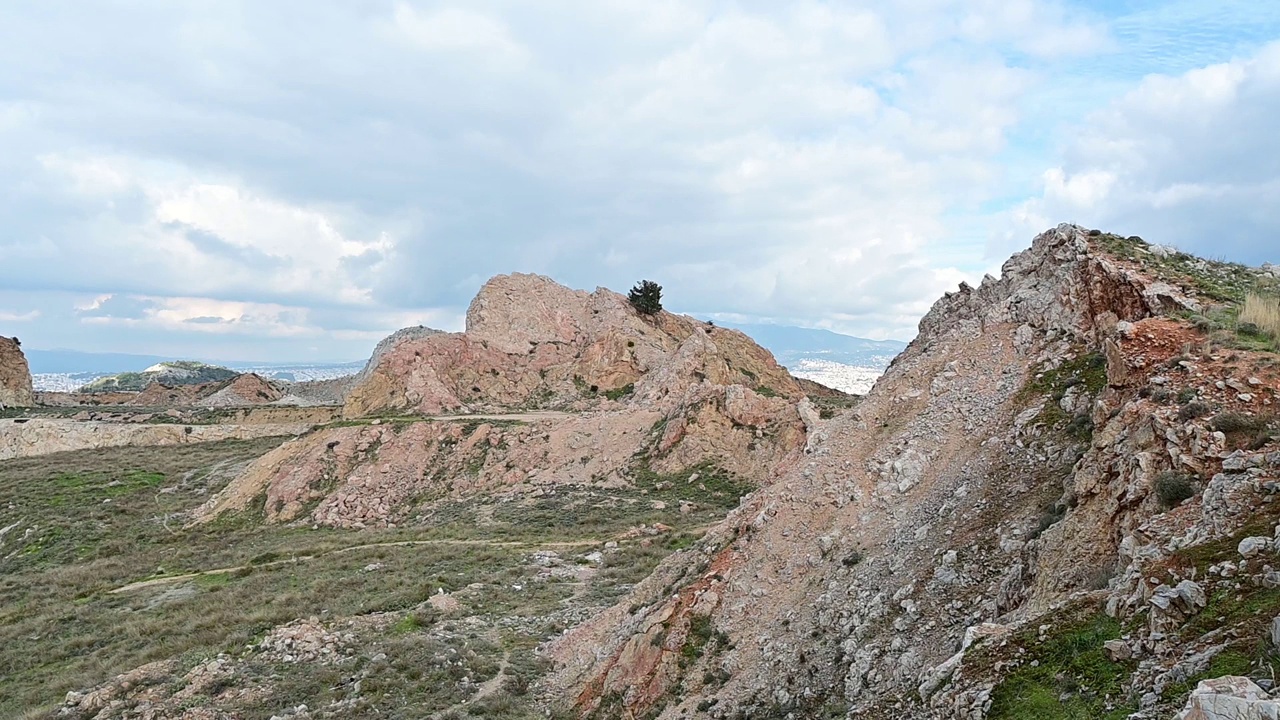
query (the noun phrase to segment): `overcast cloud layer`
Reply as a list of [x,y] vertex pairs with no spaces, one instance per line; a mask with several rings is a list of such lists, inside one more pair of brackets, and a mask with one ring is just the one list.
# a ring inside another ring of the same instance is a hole
[[30,346],[264,360],[358,359],[390,330],[414,323],[459,330],[467,303],[487,276],[512,271],[541,272],[574,287],[625,289],[642,277],[664,284],[669,309],[729,319],[817,326],[874,338],[911,338],[917,319],[943,290],[992,270],[1046,227],[1068,220],[1251,263],[1280,259],[1280,154],[1274,129],[1280,106],[1280,6],[1254,2],[971,0],[799,3],[636,0],[453,3],[376,0],[240,2],[46,2],[0,8],[0,334],[18,334]]

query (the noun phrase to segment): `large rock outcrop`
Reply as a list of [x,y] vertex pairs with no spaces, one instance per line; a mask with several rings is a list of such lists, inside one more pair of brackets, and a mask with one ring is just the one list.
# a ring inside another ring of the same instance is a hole
[[28,407],[34,404],[32,380],[28,364],[17,338],[0,337],[0,407]]
[[314,523],[347,527],[386,526],[431,509],[421,498],[447,503],[480,493],[524,494],[546,484],[619,486],[646,472],[671,473],[708,463],[754,486],[768,483],[805,445],[809,425],[800,408],[806,391],[767,352],[743,334],[666,312],[642,317],[622,296],[602,288],[588,295],[535,275],[509,275],[489,280],[469,307],[467,332],[448,334],[414,327],[382,342],[346,399],[346,426],[322,428],[261,458],[200,510],[201,520],[259,503],[268,521],[289,521],[304,517]]
[[[558,668],[546,687],[592,717],[757,717],[982,718],[1001,701],[1001,681],[1025,663],[1005,639],[1050,613],[1040,637],[1067,615],[1062,608],[1109,584],[1136,608],[1152,595],[1140,565],[1122,569],[1135,555],[1159,557],[1153,534],[1175,547],[1231,533],[1244,521],[1249,501],[1278,473],[1263,450],[1228,462],[1230,438],[1212,428],[1209,413],[1263,418],[1280,399],[1280,373],[1246,352],[1191,358],[1205,338],[1187,323],[1160,316],[1201,310],[1203,297],[1104,247],[1117,238],[1064,225],[1042,235],[1003,267],[1002,277],[946,295],[921,322],[919,335],[856,409],[814,428],[804,460],[751,497],[695,549],[672,556],[623,602],[550,644]],[[1201,510],[1168,522],[1157,480],[1168,475],[1212,478]],[[1133,676],[1129,696],[1105,699],[1111,708],[1142,696],[1145,708],[1169,702],[1150,690],[1163,660]],[[1195,591],[1169,589],[1189,614],[1204,606]],[[1165,644],[1157,655],[1171,664],[1187,646]],[[1045,692],[1069,699],[1081,697],[1079,686]],[[972,646],[1010,648],[965,656]],[[1217,467],[1242,468],[1219,479]],[[1265,449],[1265,432],[1251,441]]]
[[582,409],[599,405],[607,396],[670,407],[687,400],[687,393],[702,384],[741,385],[794,400],[804,396],[794,379],[764,350],[742,333],[664,312],[648,317],[635,312],[624,296],[602,288],[590,293],[568,289],[543,276],[516,274],[493,277],[470,304],[465,333],[416,334],[400,340],[375,357],[345,401],[344,412],[350,418],[391,412],[448,413],[567,407]]

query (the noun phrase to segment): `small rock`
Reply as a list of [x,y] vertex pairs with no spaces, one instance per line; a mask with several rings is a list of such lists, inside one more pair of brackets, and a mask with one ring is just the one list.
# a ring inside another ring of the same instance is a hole
[[1104,642],[1104,650],[1109,658],[1113,661],[1119,662],[1131,659],[1133,656],[1132,649],[1125,641],[1116,639]]
[[1238,551],[1240,555],[1246,558],[1254,557],[1271,548],[1273,542],[1271,538],[1259,537],[1246,537],[1238,544]]

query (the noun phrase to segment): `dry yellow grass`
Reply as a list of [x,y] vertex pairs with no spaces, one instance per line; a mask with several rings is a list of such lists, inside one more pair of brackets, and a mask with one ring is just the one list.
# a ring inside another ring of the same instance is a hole
[[1257,326],[1262,333],[1267,334],[1274,338],[1280,338],[1280,299],[1251,293],[1246,296],[1244,304],[1239,316],[1239,323],[1251,323]]

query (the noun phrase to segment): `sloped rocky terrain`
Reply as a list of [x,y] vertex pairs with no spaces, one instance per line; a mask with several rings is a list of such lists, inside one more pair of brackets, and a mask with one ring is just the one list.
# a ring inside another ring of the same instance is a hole
[[549,646],[558,668],[547,686],[574,698],[578,711],[592,717],[877,718],[1172,717],[1197,680],[1227,673],[1269,677],[1275,655],[1266,627],[1280,610],[1272,583],[1274,507],[1269,501],[1280,470],[1275,413],[1280,396],[1280,365],[1274,352],[1250,350],[1253,338],[1212,336],[1197,328],[1210,315],[1223,321],[1247,289],[1272,282],[1266,272],[1152,253],[1143,242],[1062,225],[1007,263],[1000,277],[946,296],[921,322],[920,334],[858,407],[814,429],[804,461],[752,496],[692,552],[674,555],[622,602]]
[[[151,386],[102,406],[40,407],[2,431],[20,446],[0,467],[0,485],[15,499],[0,514],[0,562],[8,582],[0,595],[12,631],[1,637],[0,669],[15,679],[13,697],[0,711],[41,707],[59,717],[546,717],[547,706],[529,690],[547,666],[534,652],[539,644],[611,605],[665,557],[692,545],[748,493],[800,457],[811,426],[854,402],[848,395],[793,378],[745,335],[666,313],[641,317],[621,295],[572,291],[538,276],[502,276],[486,284],[473,305],[466,334],[408,328],[380,343],[364,372],[330,388],[346,399],[332,409],[258,406],[247,395],[271,392],[248,375],[206,385]],[[65,653],[28,653],[34,638],[65,635],[47,628],[74,606],[79,626]],[[94,648],[82,661],[69,656],[84,646]]]

